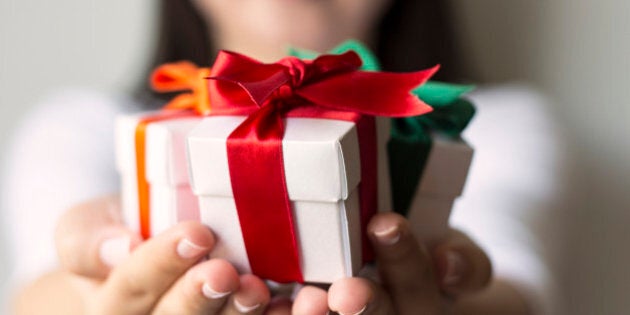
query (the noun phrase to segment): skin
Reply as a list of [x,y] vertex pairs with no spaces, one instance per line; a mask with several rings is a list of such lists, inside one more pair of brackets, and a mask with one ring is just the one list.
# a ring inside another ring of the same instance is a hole
[[[464,234],[454,230],[429,249],[412,236],[405,218],[391,213],[379,214],[370,221],[368,234],[376,252],[377,268],[371,275],[338,280],[326,290],[312,286],[304,286],[293,301],[277,297],[272,300],[270,291],[261,279],[251,275],[238,275],[233,266],[222,260],[200,260],[213,248],[215,240],[211,231],[198,222],[184,222],[145,242],[122,224],[116,196],[93,200],[70,209],[59,221],[56,238],[60,269],[43,276],[25,287],[17,295],[15,305],[17,314],[241,314],[247,309],[247,314],[324,314],[330,310],[342,314],[528,314],[525,300],[506,282],[492,277],[490,262],[484,252]],[[191,0],[212,28],[211,37],[219,47],[239,51],[266,61],[272,61],[282,56],[286,44],[324,52],[346,38],[357,38],[369,42],[374,31],[373,26],[390,4],[390,0]]]
[[369,43],[374,33],[374,22],[380,19],[386,8],[391,4],[390,0],[253,0],[191,0],[210,26],[212,38],[219,48],[238,51],[258,58],[264,61],[272,62],[283,56],[287,45],[319,51],[326,51],[348,38],[357,38]]
[[[115,196],[93,200],[69,210],[61,219],[57,228],[56,241],[61,268],[42,277],[21,290],[16,299],[16,314],[244,314],[237,305],[255,307],[248,314],[323,314],[331,309],[341,314],[355,314],[363,309],[363,314],[433,314],[527,314],[527,308],[520,296],[504,282],[491,278],[491,266],[485,254],[466,235],[453,230],[430,252],[411,235],[407,220],[394,213],[379,214],[371,220],[368,231],[376,253],[381,284],[374,281],[372,276],[341,279],[332,284],[328,291],[318,287],[306,286],[299,291],[294,302],[281,299],[271,300],[270,291],[258,277],[251,275],[239,275],[227,261],[216,259],[200,262],[200,258],[212,250],[215,241],[211,231],[198,222],[184,222],[145,242],[140,242],[139,237],[123,226],[117,206],[119,202]],[[132,240],[113,265],[105,263],[101,248],[109,240],[121,237]],[[456,253],[462,259],[457,265],[449,264],[448,253]],[[182,240],[195,244],[193,249],[181,250]],[[204,284],[212,289],[213,295],[204,295]],[[457,275],[454,282],[448,275],[453,269]]]

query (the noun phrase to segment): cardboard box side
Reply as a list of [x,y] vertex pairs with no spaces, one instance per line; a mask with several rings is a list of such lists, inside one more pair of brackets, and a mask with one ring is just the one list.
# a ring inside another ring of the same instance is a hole
[[461,195],[467,178],[469,169],[473,156],[473,148],[462,139],[454,140],[444,137],[436,136],[424,170],[416,194],[434,196],[444,198],[451,198]]
[[[347,200],[335,202],[321,202],[299,201],[292,202],[300,253],[301,265],[305,282],[330,283],[340,278],[356,275],[361,267],[361,244],[358,196],[356,190],[351,192]],[[233,198],[204,196],[200,198],[202,222],[212,229],[217,239],[215,247],[210,254],[210,258],[222,258],[229,261],[242,273],[251,273],[251,268],[245,247],[236,207]]]
[[188,185],[190,181],[188,170],[186,154],[186,138],[188,134],[201,120],[201,118],[194,117],[190,118],[182,118],[151,123],[147,128],[147,178],[149,182],[159,184],[174,186]]
[[[192,129],[201,118],[182,118],[166,121],[154,122],[148,125],[146,131],[146,170],[147,182],[175,186],[188,185],[189,179],[186,158],[185,139],[188,131]],[[136,147],[135,142],[136,128],[141,118],[157,113],[152,111],[128,115],[117,116],[115,130],[115,148],[116,168],[121,175],[136,173]]]
[[387,143],[390,137],[391,123],[391,119],[388,117],[376,117],[377,129],[378,160],[378,210],[382,212],[387,211],[392,211],[393,207],[391,192],[391,180],[389,172],[389,163],[387,151]]
[[448,223],[454,201],[453,199],[445,198],[436,198],[431,196],[421,195],[416,195],[413,200],[408,213],[408,219],[414,235],[420,240],[427,242],[431,242],[439,239],[445,236],[448,230]]

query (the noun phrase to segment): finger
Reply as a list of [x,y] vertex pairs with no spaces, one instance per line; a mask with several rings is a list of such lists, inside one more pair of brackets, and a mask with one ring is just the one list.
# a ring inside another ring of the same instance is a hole
[[454,296],[480,291],[488,286],[492,275],[492,269],[490,260],[483,250],[466,235],[456,230],[451,230],[446,238],[439,242],[433,249],[433,255],[440,285],[443,291]]
[[214,237],[208,228],[197,222],[185,222],[178,225],[139,246],[126,261],[113,270],[104,285],[101,294],[99,309],[105,314],[145,314],[151,311],[163,294],[193,265],[209,252],[214,245]]
[[[264,313],[266,315],[292,315],[291,311],[292,305],[291,300],[286,298],[282,298],[276,299],[272,299],[272,300]],[[324,314],[326,313],[321,313]]]
[[240,286],[237,292],[232,295],[221,314],[227,315],[248,314],[254,315],[263,314],[266,307],[269,303],[270,299],[270,293],[264,282],[254,275],[247,274],[240,277]]
[[55,233],[55,240],[58,257],[62,268],[75,274],[92,278],[101,279],[106,277],[113,266],[118,264],[128,257],[132,248],[140,244],[141,240],[139,236],[123,225],[120,213],[119,199],[113,196],[96,199],[77,206],[67,211],[59,220]]
[[180,278],[174,286],[164,295],[154,310],[154,314],[185,314],[189,315],[216,314],[220,311],[228,299],[230,294],[238,289],[239,283],[239,277],[237,272],[233,266],[227,261],[218,259],[213,259],[193,267],[187,272],[185,276]]
[[330,309],[342,315],[375,315],[400,314],[394,308],[391,300],[388,295],[384,292],[382,288],[369,280],[361,278],[344,278],[333,283],[328,292],[328,304]]
[[329,311],[328,300],[328,293],[323,289],[312,286],[305,286],[300,290],[295,298],[294,303],[292,309],[292,314],[299,315],[318,315],[325,314]]
[[424,248],[420,246],[410,231],[407,221],[400,215],[393,213],[383,213],[375,216],[369,223],[368,232],[375,251],[379,270],[384,286],[391,296],[394,305],[401,310],[414,310],[418,313],[434,314],[442,309],[442,296],[433,274],[432,261]]

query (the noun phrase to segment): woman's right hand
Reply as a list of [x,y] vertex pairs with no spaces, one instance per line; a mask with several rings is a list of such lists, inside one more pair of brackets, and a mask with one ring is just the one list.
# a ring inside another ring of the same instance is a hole
[[214,236],[208,228],[197,222],[183,222],[165,232],[144,242],[134,233],[121,223],[118,197],[93,200],[71,209],[61,219],[56,230],[56,244],[62,268],[70,273],[69,277],[78,278],[73,282],[82,297],[83,313],[98,314],[263,314],[270,300],[270,294],[264,283],[257,277],[250,275],[239,276],[234,267],[226,261],[217,259],[200,262],[212,249],[215,243]]

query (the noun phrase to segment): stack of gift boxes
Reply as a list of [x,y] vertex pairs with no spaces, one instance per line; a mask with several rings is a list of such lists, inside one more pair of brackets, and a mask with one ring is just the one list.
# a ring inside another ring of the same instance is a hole
[[[136,229],[147,239],[182,221],[199,220],[213,230],[219,241],[210,256],[228,259],[242,273],[253,273],[273,281],[330,283],[339,278],[353,276],[372,258],[365,234],[366,223],[376,211],[395,210],[408,216],[418,237],[425,240],[437,239],[447,228],[449,214],[454,201],[462,192],[473,150],[453,131],[444,132],[416,117],[375,119],[358,113],[337,114],[348,111],[313,110],[289,100],[278,81],[279,74],[311,71],[312,64],[334,63],[330,56],[339,56],[340,64],[353,63],[359,56],[345,51],[356,50],[364,61],[363,70],[376,70],[375,59],[357,42],[348,42],[329,55],[304,63],[295,58],[286,59],[274,65],[253,65],[260,70],[252,75],[247,70],[234,74],[234,62],[252,67],[253,59],[222,52],[223,64],[213,66],[212,79],[196,77],[209,87],[201,92],[194,75],[178,73],[171,68],[165,72],[158,69],[155,76],[172,83],[178,80],[177,89],[189,89],[195,92],[189,100],[199,99],[199,94],[212,100],[200,107],[193,100],[174,109],[119,117],[116,128],[117,164],[122,180],[122,198],[124,218],[129,226]],[[464,102],[459,97],[464,91],[456,87],[429,83],[413,91],[418,97],[409,98],[409,91],[426,80],[434,71],[423,71],[407,77],[413,85],[393,101],[410,103],[403,111],[386,113],[392,116],[417,116],[431,110],[420,99],[434,100],[434,121],[443,121],[450,104]],[[335,103],[336,94],[321,88],[308,90],[307,82],[292,83],[290,94],[299,94],[298,100],[317,103],[318,94],[333,95],[324,101]],[[340,69],[336,72],[351,72],[348,82],[371,80],[381,73]],[[265,113],[265,109],[282,107],[286,103],[298,109],[284,110],[279,115]],[[261,77],[271,92],[261,92],[252,80]],[[263,106],[231,107],[230,102]],[[350,99],[358,93],[342,90]],[[334,87],[345,83],[333,82],[331,91],[341,91]],[[395,86],[390,94],[400,93]],[[266,121],[273,126],[261,127]],[[405,125],[417,125],[415,129]]]

